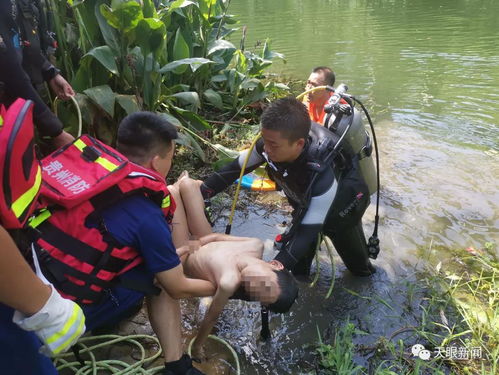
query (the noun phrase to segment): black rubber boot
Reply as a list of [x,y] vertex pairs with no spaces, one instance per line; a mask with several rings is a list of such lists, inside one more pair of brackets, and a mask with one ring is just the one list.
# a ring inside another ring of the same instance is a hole
[[303,257],[291,270],[292,274],[296,276],[300,276],[307,277],[310,275],[311,267],[313,261],[315,256],[316,244],[316,240],[311,246],[306,256]]
[[164,375],[203,375],[205,374],[195,368],[192,364],[192,360],[190,356],[185,353],[179,360],[165,363],[165,368],[161,374]]
[[369,276],[376,272],[374,267],[371,263],[368,254],[368,249],[361,222],[360,222],[355,225],[350,227],[344,227],[327,231],[327,234],[331,239],[336,250],[342,259],[348,270],[357,276]]

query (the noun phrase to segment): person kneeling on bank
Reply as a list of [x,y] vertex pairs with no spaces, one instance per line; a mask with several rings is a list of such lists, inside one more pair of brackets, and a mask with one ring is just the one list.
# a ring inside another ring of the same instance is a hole
[[[76,301],[82,306],[89,330],[116,323],[132,308],[141,302],[145,294],[151,325],[160,342],[166,362],[163,374],[202,374],[192,364],[190,357],[182,354],[180,305],[178,299],[213,295],[216,287],[209,281],[185,277],[179,256],[193,250],[187,246],[176,249],[172,241],[170,226],[176,204],[168,190],[165,179],[171,167],[177,133],[175,127],[159,115],[148,112],[138,112],[126,117],[119,126],[117,148],[126,158],[108,146],[88,136],[84,136],[43,160],[44,181],[53,188],[42,193],[48,201],[54,194],[68,192],[67,203],[81,194],[78,204],[66,203],[64,196],[53,200],[66,207],[38,215],[31,223],[38,235],[34,248],[42,272],[64,296]],[[95,180],[95,193],[89,193],[93,187],[89,170],[93,173]],[[125,173],[122,178],[116,177]]]

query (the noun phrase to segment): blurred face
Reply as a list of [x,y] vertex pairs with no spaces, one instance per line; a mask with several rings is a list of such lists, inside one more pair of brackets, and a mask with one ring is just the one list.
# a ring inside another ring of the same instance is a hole
[[301,138],[296,141],[289,141],[287,138],[283,137],[280,131],[262,128],[261,131],[264,142],[264,150],[268,157],[274,162],[292,162],[299,156],[305,143],[305,139]]
[[281,292],[280,288],[277,282],[277,274],[273,271],[283,269],[283,265],[276,261],[268,262],[262,261],[245,267],[241,272],[241,277],[244,288],[247,294],[249,295],[251,300],[260,302],[263,304],[271,304],[276,302]]
[[[315,73],[311,73],[307,81],[306,90],[312,89],[312,88],[326,85],[324,74],[321,72],[317,72]],[[309,102],[313,102],[317,104],[321,104],[325,102],[329,97],[329,93],[324,89],[322,90],[318,90],[308,94]]]
[[156,155],[152,160],[152,168],[162,176],[166,178],[172,165],[172,161],[175,150],[175,143],[173,140],[171,146],[167,153],[163,156],[160,154]]

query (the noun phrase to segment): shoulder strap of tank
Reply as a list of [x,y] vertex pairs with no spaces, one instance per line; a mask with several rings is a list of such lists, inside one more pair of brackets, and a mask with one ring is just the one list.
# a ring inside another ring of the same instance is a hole
[[312,122],[307,153],[307,167],[311,170],[320,173],[331,164],[334,157],[333,151],[337,141],[338,141],[338,137],[327,129],[320,125]]

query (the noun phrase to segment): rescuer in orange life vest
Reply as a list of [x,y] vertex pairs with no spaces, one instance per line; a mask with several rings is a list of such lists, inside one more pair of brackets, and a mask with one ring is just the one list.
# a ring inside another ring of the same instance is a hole
[[[311,120],[320,124],[323,125],[325,117],[324,107],[333,92],[325,90],[318,90],[310,93],[305,97],[303,102],[306,106]],[[315,87],[327,85],[333,87],[335,82],[335,73],[329,68],[324,66],[320,66],[313,69],[307,81],[305,90],[309,90]]]

